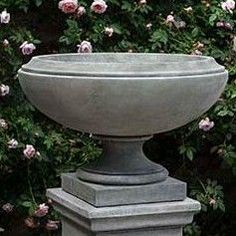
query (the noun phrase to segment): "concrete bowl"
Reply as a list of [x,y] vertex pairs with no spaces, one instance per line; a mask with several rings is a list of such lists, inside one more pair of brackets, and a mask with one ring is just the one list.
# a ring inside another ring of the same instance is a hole
[[144,136],[167,131],[182,126],[195,119],[204,113],[217,101],[227,82],[228,74],[224,67],[217,64],[213,57],[173,54],[117,53],[93,53],[91,54],[60,54],[37,56],[19,70],[19,80],[22,88],[27,97],[33,105],[50,118],[67,127],[84,132],[108,136]]

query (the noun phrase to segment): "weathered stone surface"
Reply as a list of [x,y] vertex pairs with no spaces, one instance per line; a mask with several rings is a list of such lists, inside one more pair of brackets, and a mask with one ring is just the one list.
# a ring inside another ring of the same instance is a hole
[[143,136],[168,131],[186,124],[198,117],[210,108],[217,100],[225,87],[228,76],[224,68],[216,63],[213,58],[204,56],[168,54],[136,53],[94,53],[90,54],[63,54],[36,56],[27,64],[23,66],[19,72],[19,78],[21,86],[27,97],[39,110],[51,118],[67,127],[84,132],[109,136]]
[[158,183],[144,185],[122,186],[112,186],[96,184],[85,182],[77,178],[75,173],[68,173],[62,175],[62,189],[67,192],[78,197],[83,200],[97,207],[106,206],[124,205],[131,204],[144,203],[170,201],[175,201],[184,200],[186,197],[186,184],[179,180],[169,177],[165,181]]
[[180,236],[182,227],[187,224],[191,223],[193,218],[194,213],[200,210],[200,203],[194,200],[187,198],[182,201],[171,202],[153,203],[139,204],[108,207],[95,207],[72,195],[59,188],[57,189],[48,189],[47,196],[53,200],[55,209],[61,213],[63,217],[63,236],[80,236],[134,236],[132,235],[152,236],[156,235],[161,236]]
[[171,227],[165,228],[167,227],[161,228],[139,229],[124,231],[119,231],[97,232],[93,232],[84,229],[75,224],[70,220],[66,218],[62,218],[62,235],[65,236],[69,236],[67,235],[74,236],[182,236],[182,227],[171,228]]
[[168,171],[162,166],[149,160],[145,155],[142,148],[144,142],[153,136],[141,137],[113,137],[95,136],[95,138],[101,140],[103,148],[103,152],[100,158],[82,167],[77,170],[77,176],[78,178],[87,182],[102,184],[107,185],[138,185],[154,183],[164,181],[168,176]]
[[94,134],[107,139],[104,144],[104,161],[99,164],[87,166],[78,170],[78,177],[86,181],[103,184],[122,185],[145,184],[163,181],[168,177],[168,171],[164,168],[145,159],[141,149],[142,145],[131,141],[135,138],[139,139],[153,134],[168,131],[184,125],[197,118],[209,109],[217,100],[223,91],[227,81],[228,74],[224,67],[219,65],[213,58],[205,56],[174,54],[137,53],[102,53],[80,54],[57,54],[36,56],[19,70],[19,81],[24,92],[31,103],[43,113],[57,122],[67,127],[84,132]]

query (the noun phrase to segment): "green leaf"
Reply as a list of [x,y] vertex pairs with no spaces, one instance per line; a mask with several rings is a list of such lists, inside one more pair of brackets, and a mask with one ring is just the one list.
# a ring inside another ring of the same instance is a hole
[[186,154],[186,155],[188,158],[188,159],[192,161],[194,156],[193,153],[194,152],[190,149],[187,149]]
[[150,41],[153,42],[160,42],[164,44],[167,44],[168,40],[168,35],[166,31],[161,29],[157,30],[156,30],[151,37]]
[[33,203],[29,201],[25,201],[21,203],[21,205],[28,208],[32,207]]
[[35,5],[38,7],[42,5],[43,0],[35,0]]
[[33,42],[35,44],[40,44],[42,42],[40,40],[36,39],[34,39]]
[[215,22],[216,18],[217,20],[217,15],[216,14],[212,14],[209,18],[209,24],[212,26],[214,26]]
[[196,27],[192,30],[192,35],[193,37],[197,37],[199,33],[199,29],[200,28]]
[[179,153],[182,154],[184,154],[186,151],[186,147],[185,146],[181,146],[179,149]]

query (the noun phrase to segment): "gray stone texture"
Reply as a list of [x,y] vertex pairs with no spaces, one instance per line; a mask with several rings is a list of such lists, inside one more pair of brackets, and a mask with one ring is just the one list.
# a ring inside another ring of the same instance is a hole
[[78,178],[87,182],[89,182],[107,185],[138,185],[154,183],[164,181],[168,176],[168,171],[162,166],[149,160],[145,155],[142,148],[144,142],[152,137],[148,136],[149,137],[117,137],[99,136],[95,138],[101,140],[103,148],[103,152],[100,158],[96,159],[95,161],[84,166],[78,169],[76,173]]
[[62,235],[65,236],[116,236],[182,236],[182,227],[177,227],[173,228],[169,227],[167,229],[166,227],[160,228],[154,228],[146,229],[148,228],[123,231],[96,232],[92,232],[88,230],[85,230],[66,218],[63,218],[62,223]]
[[194,213],[200,210],[200,203],[194,200],[187,198],[183,201],[152,203],[107,207],[95,207],[68,193],[59,188],[60,189],[48,189],[47,196],[54,201],[53,202],[55,209],[62,214],[63,230],[63,236],[120,236],[131,236],[135,235],[152,236],[156,235],[161,236],[181,236],[181,231],[183,226],[192,222]]
[[151,184],[140,185],[126,186],[117,186],[96,184],[85,182],[77,178],[75,173],[68,174],[62,174],[62,189],[67,192],[97,207],[106,206],[124,205],[131,204],[145,203],[169,201],[175,201],[184,200],[186,197],[186,183],[173,178],[169,177],[165,181],[157,183]]
[[219,65],[212,57],[190,55],[139,53],[93,53],[91,54],[65,54],[36,56],[19,70],[19,81],[27,97],[34,106],[49,117],[67,127],[84,132],[108,136],[143,136],[168,131],[186,124],[197,118],[211,107],[217,100],[224,89],[228,76],[227,72],[224,67]]

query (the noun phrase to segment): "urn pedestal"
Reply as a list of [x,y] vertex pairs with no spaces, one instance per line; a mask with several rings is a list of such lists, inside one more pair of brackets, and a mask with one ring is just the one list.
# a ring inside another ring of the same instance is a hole
[[154,163],[147,159],[142,150],[142,144],[154,134],[171,130],[184,125],[197,118],[209,109],[217,100],[225,87],[228,76],[227,71],[211,57],[189,55],[167,54],[121,53],[93,53],[91,54],[64,54],[37,56],[19,70],[19,78],[22,88],[30,102],[42,112],[59,123],[69,128],[80,131],[94,134],[103,144],[103,155],[95,162],[81,168],[75,173],[62,175],[62,188],[48,190],[47,195],[53,200],[55,208],[62,214],[62,236],[71,236],[178,236],[182,235],[182,227],[192,222],[193,215],[200,210],[200,203],[186,197],[186,184],[168,176],[168,171],[162,166]]
[[193,215],[200,210],[200,205],[197,201],[187,198],[181,201],[174,201],[153,203],[122,205],[105,207],[96,207],[60,189],[49,189],[47,194],[49,198],[53,199],[55,209],[62,214],[62,235],[65,236],[132,236],[181,236],[183,226],[192,222]]

